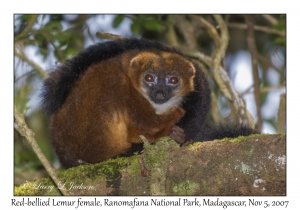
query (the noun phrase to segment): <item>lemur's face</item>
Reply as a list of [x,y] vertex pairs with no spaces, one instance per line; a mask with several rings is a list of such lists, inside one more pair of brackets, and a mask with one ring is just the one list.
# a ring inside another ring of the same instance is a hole
[[173,107],[179,106],[183,97],[187,95],[190,92],[194,90],[194,84],[195,68],[192,63],[183,57],[174,53],[163,52],[144,52],[131,59],[130,64],[130,72],[135,72],[129,77],[133,76],[135,81],[132,81],[135,87],[151,104],[156,110],[156,114],[161,114]]

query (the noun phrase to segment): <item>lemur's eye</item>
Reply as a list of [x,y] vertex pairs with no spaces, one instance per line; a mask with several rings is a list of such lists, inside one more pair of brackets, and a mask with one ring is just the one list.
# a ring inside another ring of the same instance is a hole
[[173,84],[174,85],[178,83],[178,78],[174,76],[173,76],[169,78],[168,82],[169,84]]
[[153,75],[149,74],[148,73],[145,77],[145,81],[148,82],[154,82],[154,78]]

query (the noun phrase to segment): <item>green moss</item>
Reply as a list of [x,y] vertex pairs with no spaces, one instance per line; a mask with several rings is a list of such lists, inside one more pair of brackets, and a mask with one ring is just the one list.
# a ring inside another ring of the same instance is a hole
[[[61,182],[61,185],[65,184],[64,186],[67,190],[71,185],[72,183],[80,185],[82,183],[88,184],[89,182],[93,182],[97,180],[105,182],[112,185],[117,182],[120,182],[121,178],[121,171],[123,170],[130,169],[127,171],[130,171],[132,176],[137,173],[134,172],[141,169],[140,168],[138,161],[139,156],[135,155],[134,156],[125,158],[122,157],[108,160],[100,163],[94,164],[89,164],[83,165],[65,170],[61,169],[57,170],[58,176]],[[20,186],[15,186],[14,191],[15,195],[61,195],[59,191],[56,186],[50,178],[44,178],[38,180],[35,182],[27,182]],[[43,186],[54,187],[51,190],[47,189],[34,189],[40,184]]]
[[221,140],[218,140],[216,141],[225,142],[238,143],[246,140],[252,137],[261,137],[266,136],[279,135],[277,134],[252,134],[248,136],[239,136],[235,138],[225,138]]
[[151,164],[150,165],[159,163],[159,164],[163,162],[168,159],[168,153],[172,151],[179,148],[179,146],[172,138],[168,137],[163,137],[158,140],[158,142],[152,145],[148,143],[149,144],[144,144],[144,150],[147,164]]
[[59,174],[59,178],[67,180],[73,180],[75,179],[79,181],[85,181],[79,179],[84,179],[88,178],[93,180],[97,179],[104,180],[108,177],[113,178],[115,174],[117,174],[122,170],[128,167],[136,161],[131,161],[137,159],[136,155],[134,156],[125,158],[121,157],[94,164],[91,164],[83,165],[73,168],[67,169],[69,170],[62,170]]
[[[15,186],[14,189],[14,195],[17,196],[29,196],[48,195],[61,195],[60,191],[57,188],[53,182],[50,178],[44,178],[37,180],[34,182],[27,182],[19,186]],[[42,189],[45,187],[47,187],[47,189]]]
[[203,179],[201,179],[201,187],[204,192],[208,192],[209,190],[209,188],[207,186],[207,181]]
[[246,140],[251,136],[238,136],[240,137],[232,138],[225,138],[221,140],[218,141],[222,142],[225,142],[238,143]]
[[199,189],[199,185],[198,183],[187,180],[183,182],[182,182],[177,185],[172,188],[174,189],[172,189],[175,194],[180,195],[194,195],[197,190]]
[[147,142],[144,141],[144,159],[147,167],[150,172],[150,175],[148,180],[149,184],[150,194],[153,195],[166,195],[165,183],[166,179],[166,170],[167,166],[169,163],[169,153],[177,149],[180,147],[174,140],[169,137],[164,137],[159,139],[156,143],[152,145]]
[[14,195],[17,196],[31,196],[35,195],[34,183],[30,182],[27,182],[19,186],[15,186],[14,189]]
[[195,151],[193,150],[198,150],[198,149],[201,145],[202,144],[204,143],[202,142],[195,142],[191,144],[190,144],[187,146],[189,149]]

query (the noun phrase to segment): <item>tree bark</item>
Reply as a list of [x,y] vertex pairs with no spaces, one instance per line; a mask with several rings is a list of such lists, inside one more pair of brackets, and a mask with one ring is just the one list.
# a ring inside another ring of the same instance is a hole
[[228,139],[197,143],[184,147],[179,147],[174,141],[167,138],[163,138],[154,145],[144,144],[144,161],[146,166],[150,172],[150,176],[146,177],[141,176],[141,167],[139,163],[140,155],[136,155],[128,158],[118,158],[95,164],[84,165],[59,172],[59,177],[62,182],[59,186],[55,186],[49,179],[43,179],[32,182],[28,182],[18,187],[15,187],[15,195],[59,195],[58,187],[64,187],[70,195],[219,195],[247,195],[251,196],[268,195],[286,195],[286,135],[254,135],[247,137],[241,137],[234,139]]

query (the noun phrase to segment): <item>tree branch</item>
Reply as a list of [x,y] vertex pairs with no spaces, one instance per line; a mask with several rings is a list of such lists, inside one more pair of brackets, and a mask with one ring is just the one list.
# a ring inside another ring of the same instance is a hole
[[[24,118],[25,114],[25,111],[22,115],[18,110],[15,105],[14,110],[14,115],[15,121],[14,126],[17,131],[23,136],[24,136],[27,141],[30,145],[47,171],[50,176],[56,185],[59,186],[60,181],[55,171],[52,167],[40,148],[36,141],[34,137],[35,134],[29,129],[26,123]],[[60,189],[61,193],[64,195],[68,195],[66,191],[64,189]]]
[[195,51],[197,48],[197,43],[194,34],[194,29],[190,23],[186,20],[186,16],[184,15],[175,15],[174,18],[177,24],[175,25],[179,27],[180,31],[182,34],[186,43],[187,47],[186,47],[187,49]]
[[36,22],[39,16],[40,15],[32,15],[31,19],[28,21],[25,27],[20,34],[16,35],[14,41],[15,39],[15,43],[16,43],[24,38],[27,38],[28,36],[27,32],[28,33],[31,29],[32,31],[32,27]]
[[220,73],[221,75],[220,67],[219,69],[222,59],[224,58],[226,49],[228,45],[229,37],[228,31],[226,26],[221,16],[222,15],[214,15],[214,17],[219,25],[221,32],[220,43],[220,47],[215,49],[215,54],[212,65],[214,72],[214,77],[221,89],[230,100],[232,100],[232,98],[228,92],[228,88],[226,87],[226,83],[224,83],[222,79]]
[[267,64],[271,67],[278,73],[279,73],[281,77],[284,77],[284,75],[283,71],[276,67],[270,60],[266,58],[262,55],[258,53],[257,52],[258,59],[263,62]]
[[[145,140],[145,166],[149,169],[150,175],[146,177],[141,176],[141,171],[139,161],[141,155],[136,155],[131,157],[111,159],[100,163],[83,165],[60,171],[60,176],[67,184],[72,182],[76,185],[91,186],[94,188],[90,190],[71,189],[68,193],[79,196],[86,195],[103,195],[142,196],[140,195],[205,196],[211,195],[220,196],[225,195],[230,196],[237,195],[252,196],[267,195],[271,196],[280,195],[286,195],[286,136],[281,134],[277,135],[252,135],[248,137],[239,137],[235,139],[228,139],[211,141],[193,144],[185,147],[181,147],[173,140],[167,137],[162,138],[156,143],[152,145]],[[32,182],[15,188],[15,195],[44,195],[50,190],[34,190]],[[26,189],[22,191],[22,187]],[[32,194],[25,194],[28,192]]]
[[[281,31],[278,31],[278,30],[266,27],[254,25],[254,30],[259,31],[261,31],[266,33],[275,34],[281,36],[286,36],[286,33]],[[227,23],[227,26],[231,28],[246,29],[247,29],[247,25],[246,24],[234,23]]]
[[256,127],[255,127],[258,132],[260,132],[262,127],[262,119],[261,112],[260,93],[260,82],[258,70],[257,51],[255,43],[254,30],[254,18],[256,18],[252,15],[246,15],[246,20],[248,28],[248,32],[247,41],[249,50],[251,55],[252,69],[253,78],[254,84],[254,92],[256,108],[258,122],[257,120]]
[[277,24],[278,22],[279,21],[272,16],[268,14],[262,14],[262,18],[263,17],[267,20],[273,25]]
[[[223,67],[219,65],[220,80],[216,81],[219,85],[221,87],[219,83],[217,82],[221,82],[224,89],[221,89],[224,94],[227,98],[233,102],[233,105],[235,109],[234,112],[237,113],[238,121],[238,123],[243,124],[247,124],[251,127],[254,128],[254,122],[253,118],[246,108],[246,107],[240,95],[235,89],[227,73]],[[213,68],[213,62],[212,58],[200,52],[185,52],[187,55],[191,57],[199,60],[203,62],[211,68]]]
[[277,131],[278,133],[282,133],[286,132],[286,94],[282,94],[280,97],[280,102],[277,118]]
[[221,15],[213,15],[216,20],[219,26],[221,34],[220,37],[221,43],[220,47],[216,52],[213,62],[214,76],[223,93],[227,96],[229,100],[233,101],[233,104],[236,109],[235,111],[237,119],[236,119],[239,124],[249,124],[252,128],[254,124],[254,123],[253,119],[251,115],[247,110],[242,99],[240,97],[236,90],[234,88],[228,76],[226,71],[220,66],[220,64],[222,60],[225,55],[226,50],[229,40],[229,35],[226,24],[223,20]]
[[96,32],[96,36],[102,39],[117,40],[123,39],[125,37],[117,35],[103,32]]
[[[280,85],[278,86],[269,86],[261,88],[260,89],[260,93],[265,93],[271,91],[281,89],[286,87],[284,85]],[[252,90],[253,86],[251,86],[243,92],[240,94],[244,96],[244,95],[249,93],[253,93],[254,91]]]
[[38,74],[44,78],[47,78],[48,77],[48,73],[41,68],[41,67],[31,60],[25,55],[23,51],[18,52],[15,48],[14,51],[14,55],[20,58],[22,61],[26,62],[34,68],[38,73]]
[[211,57],[214,57],[216,53],[216,50],[220,48],[221,46],[221,41],[218,33],[215,27],[203,18],[196,15],[192,15],[190,16],[194,18],[195,19],[196,19],[202,23],[203,25],[207,30],[209,34],[212,38],[214,42],[215,46],[215,48],[213,52],[212,53]]
[[168,15],[167,18],[168,16],[167,23],[166,32],[165,34],[168,41],[171,46],[176,46],[178,47],[179,45],[175,31],[174,26],[175,26],[174,21],[175,23],[174,16],[175,15]]

